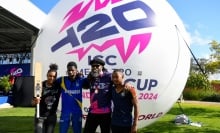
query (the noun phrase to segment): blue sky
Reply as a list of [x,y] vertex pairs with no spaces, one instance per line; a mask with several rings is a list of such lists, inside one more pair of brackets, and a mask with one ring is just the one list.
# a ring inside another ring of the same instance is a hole
[[[217,40],[215,41],[220,42],[220,18],[218,14],[220,11],[219,4],[220,6],[220,0],[167,0],[170,4],[175,10],[183,22],[187,31],[190,35],[191,38],[190,47],[192,51],[196,58],[205,58],[209,57],[211,51],[209,49],[210,45],[208,43],[212,41],[213,40]],[[47,14],[50,10],[59,0],[30,0]]]
[[220,6],[220,0],[167,0],[170,4],[175,10],[182,20],[188,33],[190,34],[191,38],[191,42],[190,47],[194,54],[197,58],[201,58],[208,57],[210,54],[210,46],[211,45],[207,44],[213,40],[217,40],[215,41],[220,42],[220,33],[219,28],[220,30],[220,18],[218,14],[220,11],[219,4]]

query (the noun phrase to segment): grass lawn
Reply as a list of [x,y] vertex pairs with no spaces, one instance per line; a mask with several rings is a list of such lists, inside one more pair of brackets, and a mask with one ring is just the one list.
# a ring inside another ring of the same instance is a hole
[[200,103],[180,103],[185,115],[189,117],[192,122],[200,122],[202,123],[202,127],[198,127],[189,125],[188,124],[184,125],[178,125],[174,124],[174,120],[176,116],[182,114],[182,112],[178,104],[176,103],[169,112],[160,119],[154,123],[142,129],[140,129],[138,133],[220,133],[220,123],[219,125],[220,117],[220,104]]
[[[185,115],[189,117],[192,122],[201,122],[203,127],[199,127],[187,125],[175,125],[173,121],[177,115],[182,114],[182,112],[180,108],[177,103],[176,103],[170,111],[160,119],[154,123],[142,129],[139,129],[138,133],[220,133],[220,123],[219,125],[220,117],[220,104],[195,103],[190,103],[184,102],[186,103],[180,103]],[[4,109],[0,109],[0,133],[33,133],[33,122],[34,108],[25,108],[15,107],[17,108]],[[57,123],[56,132],[57,133],[58,133],[58,125]],[[72,133],[71,131],[68,133]]]

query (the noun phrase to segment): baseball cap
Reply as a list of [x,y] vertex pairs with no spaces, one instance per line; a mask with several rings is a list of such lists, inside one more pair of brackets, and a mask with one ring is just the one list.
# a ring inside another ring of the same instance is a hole
[[90,61],[90,65],[97,64],[99,64],[103,66],[105,65],[105,62],[102,60],[98,58],[94,58],[94,59]]

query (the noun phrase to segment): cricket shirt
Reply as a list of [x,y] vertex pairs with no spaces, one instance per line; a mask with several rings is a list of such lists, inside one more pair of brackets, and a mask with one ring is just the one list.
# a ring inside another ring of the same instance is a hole
[[59,84],[60,82],[61,92],[61,96],[62,102],[61,112],[64,113],[81,113],[82,111],[82,88],[84,80],[84,78],[78,77],[77,76],[75,80],[68,79],[70,78],[67,76],[65,76],[58,79]]
[[53,83],[53,86],[51,87],[47,87],[46,85],[46,81],[43,81],[42,84],[42,92],[40,106],[40,115],[41,117],[45,117],[47,116],[56,114],[58,103],[59,103],[60,91]]
[[105,72],[97,78],[94,79],[90,84],[90,102],[91,106],[90,107],[90,113],[97,114],[101,114],[110,113],[111,111],[111,74],[107,72]]
[[114,88],[113,86],[112,93],[113,108],[112,119],[112,125],[121,126],[131,126],[132,124],[132,112],[133,106],[132,102],[133,96],[136,96],[136,92],[135,92],[133,87],[128,90],[125,90],[125,89],[120,92],[116,92],[115,86]]

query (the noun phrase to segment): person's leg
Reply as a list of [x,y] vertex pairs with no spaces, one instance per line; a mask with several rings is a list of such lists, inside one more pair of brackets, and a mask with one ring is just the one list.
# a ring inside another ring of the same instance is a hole
[[96,115],[89,113],[86,119],[85,127],[84,128],[84,132],[82,133],[95,133],[96,131],[97,126],[98,128],[98,122],[96,116]]
[[59,126],[60,133],[67,133],[69,127],[70,119],[70,115],[68,114],[61,113],[60,120],[60,128]]
[[34,126],[35,124],[34,132],[37,133],[43,133],[43,124],[44,120],[39,118],[36,118],[35,116]]
[[57,121],[57,117],[55,113],[54,115],[48,116],[45,122],[44,123],[45,133],[54,133],[54,129]]
[[82,131],[82,113],[73,113],[71,118],[72,124],[72,129],[74,133],[81,133]]
[[121,133],[119,128],[117,127],[119,126],[111,125],[111,129],[112,133]]
[[37,130],[38,130],[38,126],[37,126],[38,124],[38,120],[35,115],[34,120],[34,133],[38,133]]
[[129,126],[127,127],[123,127],[119,128],[121,129],[121,132],[119,133],[131,133],[131,127]]
[[104,114],[100,115],[99,120],[101,131],[101,133],[110,133],[111,123],[111,114],[110,113],[108,114]]
[[117,126],[113,125],[111,125],[111,127],[112,133],[131,133],[131,127],[130,126],[126,127]]

